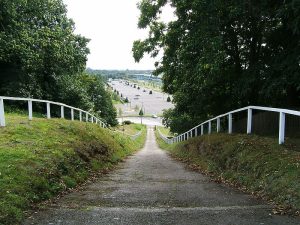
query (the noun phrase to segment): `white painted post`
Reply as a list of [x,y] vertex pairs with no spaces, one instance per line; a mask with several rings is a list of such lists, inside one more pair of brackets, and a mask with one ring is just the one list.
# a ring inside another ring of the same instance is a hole
[[231,134],[232,134],[232,116],[231,112],[228,116],[228,133]]
[[32,102],[30,99],[28,102],[28,108],[29,116],[29,120],[32,120],[32,116],[33,118],[32,113]]
[[74,121],[74,110],[75,109],[71,108],[71,120]]
[[81,123],[82,120],[82,111],[79,111],[79,119]]
[[220,131],[220,118],[217,118],[217,133],[221,132]]
[[92,117],[91,115],[91,123],[94,123],[93,119],[94,121],[94,119],[93,115]]
[[189,138],[189,133],[191,132],[186,132],[186,136],[187,136],[186,140],[190,139]]
[[47,113],[47,119],[51,119],[51,112],[50,103],[48,102],[46,103]]
[[64,118],[64,107],[65,106],[61,105],[61,118]]
[[98,124],[98,118],[96,118],[96,124]]
[[249,108],[248,110],[247,123],[247,134],[251,134],[252,132],[252,109]]
[[4,106],[4,102],[2,98],[0,98],[0,125],[1,127],[5,127],[6,125],[5,121]]
[[202,124],[201,127],[201,137],[204,133],[204,128]]
[[88,113],[86,113],[86,122],[88,122],[89,118]]
[[279,128],[279,144],[283,144],[285,140],[285,114],[284,112],[280,112]]
[[211,134],[211,121],[209,121],[208,126],[208,133]]
[[199,136],[198,135],[198,127],[196,127],[195,130],[195,137]]
[[190,134],[191,134],[190,136],[192,139],[193,135],[193,130],[191,130]]

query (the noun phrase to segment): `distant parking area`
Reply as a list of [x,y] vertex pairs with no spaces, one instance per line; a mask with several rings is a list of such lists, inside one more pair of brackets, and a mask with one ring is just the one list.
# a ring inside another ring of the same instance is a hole
[[172,102],[167,102],[168,95],[163,93],[152,90],[152,94],[149,94],[151,89],[140,87],[140,89],[132,87],[130,85],[126,85],[124,81],[112,81],[111,83],[112,87],[118,91],[125,98],[127,97],[130,103],[125,104],[121,105],[117,105],[118,108],[121,108],[124,116],[133,115],[137,115],[139,110],[143,107],[143,112],[144,110],[145,115],[161,115],[164,109],[174,108]]

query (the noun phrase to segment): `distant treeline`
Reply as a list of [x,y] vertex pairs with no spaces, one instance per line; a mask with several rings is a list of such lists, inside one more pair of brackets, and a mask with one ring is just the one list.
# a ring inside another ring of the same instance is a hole
[[91,74],[98,75],[104,77],[104,79],[108,79],[111,78],[116,79],[125,78],[129,78],[132,76],[139,74],[147,74],[151,75],[153,71],[151,70],[95,70],[88,68],[86,71]]
[[116,112],[113,106],[109,95],[106,93],[103,80],[100,77],[91,75],[85,72],[87,57],[89,50],[87,47],[89,40],[79,35],[74,34],[74,22],[67,17],[66,8],[62,0],[32,0],[28,1],[20,0],[0,0],[0,95],[38,98],[61,102],[93,112],[104,118],[110,125],[116,125]]

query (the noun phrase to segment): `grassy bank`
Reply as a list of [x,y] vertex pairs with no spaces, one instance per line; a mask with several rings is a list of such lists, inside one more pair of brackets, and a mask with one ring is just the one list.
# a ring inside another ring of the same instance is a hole
[[156,127],[159,129],[164,136],[169,137],[173,137],[174,136],[170,131],[170,129],[165,127],[160,126]]
[[123,132],[130,135],[134,135],[141,131],[141,130],[145,130],[147,126],[140,124],[131,123],[131,124],[122,125],[118,125],[115,129],[121,132]]
[[187,163],[194,169],[199,170],[212,176],[218,180],[240,188],[245,191],[249,192],[274,202],[278,206],[277,212],[290,210],[299,214],[300,204],[300,187],[299,183],[300,173],[300,152],[292,145],[278,145],[277,139],[247,135],[212,134],[191,139],[185,142],[174,145],[167,145],[162,140],[158,140],[160,147],[169,151],[174,157]]
[[27,210],[36,203],[46,200],[72,188],[83,182],[93,173],[110,168],[125,157],[143,146],[145,139],[145,132],[134,142],[121,134],[109,132],[94,124],[66,121],[68,120],[54,119],[48,120],[40,118],[36,118],[30,123],[26,117],[16,115],[7,115],[7,127],[0,129],[0,224],[18,224],[24,218],[24,210]]

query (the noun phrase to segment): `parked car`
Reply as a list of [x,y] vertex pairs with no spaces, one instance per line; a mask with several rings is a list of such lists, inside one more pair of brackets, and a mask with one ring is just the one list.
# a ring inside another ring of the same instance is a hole
[[156,114],[152,114],[152,118],[157,118],[157,115]]

